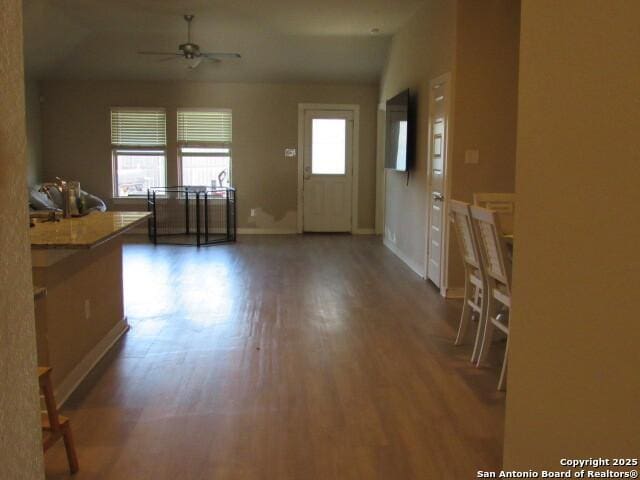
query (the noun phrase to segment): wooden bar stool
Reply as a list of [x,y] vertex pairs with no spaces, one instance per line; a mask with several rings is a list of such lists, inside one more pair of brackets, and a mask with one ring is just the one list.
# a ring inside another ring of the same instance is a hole
[[41,422],[43,433],[43,451],[45,452],[62,437],[65,446],[70,472],[73,474],[77,472],[79,467],[70,425],[69,419],[59,414],[57,410],[50,374],[52,370],[50,367],[38,367],[38,377],[41,394],[43,395],[46,407],[46,413],[42,412]]

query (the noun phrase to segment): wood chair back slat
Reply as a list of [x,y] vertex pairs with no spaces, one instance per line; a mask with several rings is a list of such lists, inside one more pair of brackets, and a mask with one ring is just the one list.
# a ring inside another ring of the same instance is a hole
[[508,258],[506,246],[504,239],[501,233],[500,222],[497,214],[495,211],[475,206],[470,207],[472,220],[476,231],[480,253],[484,264],[486,274],[490,277],[507,287],[510,292],[510,286],[511,266]]
[[453,222],[459,243],[460,250],[463,257],[464,262],[476,269],[480,270],[482,266],[479,253],[476,242],[469,209],[469,204],[451,199],[449,207],[450,217]]

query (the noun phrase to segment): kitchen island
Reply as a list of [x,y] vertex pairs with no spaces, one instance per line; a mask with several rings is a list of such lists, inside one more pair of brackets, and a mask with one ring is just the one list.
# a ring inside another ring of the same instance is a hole
[[104,355],[129,328],[124,313],[122,262],[122,234],[146,222],[151,213],[145,212],[95,212],[83,217],[64,219],[57,222],[42,222],[31,228],[31,240],[33,283],[46,289],[47,294],[36,300],[36,328],[38,355],[38,364],[53,367],[52,377],[57,400],[62,403],[72,392]]

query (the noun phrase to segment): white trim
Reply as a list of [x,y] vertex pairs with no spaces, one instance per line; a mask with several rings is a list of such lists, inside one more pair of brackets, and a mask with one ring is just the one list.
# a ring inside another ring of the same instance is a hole
[[[119,182],[117,174],[118,166],[118,151],[125,150],[156,150],[163,153],[164,159],[164,185],[164,189],[168,184],[168,169],[169,165],[168,156],[168,149],[166,145],[162,147],[149,148],[141,147],[134,147],[130,148],[125,146],[112,146],[111,153],[112,179],[112,200],[128,199],[132,197],[118,195],[119,186]],[[142,197],[146,200],[146,196]]]
[[398,248],[394,243],[390,241],[385,237],[383,240],[383,244],[421,278],[425,280],[426,276],[425,269],[423,265],[419,265],[415,263]]
[[240,235],[285,235],[296,234],[298,233],[296,228],[238,228],[236,232]]
[[307,104],[298,104],[298,132],[297,179],[297,233],[303,233],[303,185],[304,153],[303,151],[304,147],[304,114]]
[[445,146],[447,154],[445,169],[444,196],[445,197],[443,213],[445,220],[443,230],[443,236],[444,248],[442,253],[441,288],[441,295],[447,298],[447,290],[455,291],[459,287],[455,287],[449,290],[449,271],[448,266],[449,260],[450,236],[451,232],[449,218],[449,202],[452,189],[452,178],[451,171],[453,159],[451,146],[454,132],[454,114],[453,110],[454,106],[454,83],[452,74],[448,72],[441,77],[445,77],[449,85],[449,94],[447,102],[447,118],[446,139]]
[[106,354],[130,328],[125,316],[98,342],[58,385],[54,392],[59,408],[65,402],[98,363]]
[[[376,129],[378,137],[376,143],[377,147],[376,164],[376,203],[375,226],[375,233],[379,235],[384,233],[385,221],[386,195],[386,174],[385,163],[386,147],[385,143],[386,123],[386,103],[382,102],[378,104],[376,121],[381,122]],[[378,180],[378,175],[381,178]]]
[[[209,155],[201,154],[196,156],[225,157],[229,157],[228,182],[229,186],[233,187],[233,153],[232,142],[210,142],[208,145],[201,142],[197,144],[195,143],[178,142],[176,151],[177,169],[177,177],[179,185],[184,186],[183,181],[183,169],[182,156],[183,158],[182,149],[185,148],[226,148],[228,151],[228,155],[218,154]],[[190,156],[189,154],[184,156]]]
[[448,216],[449,194],[451,190],[450,185],[451,181],[449,173],[450,168],[450,148],[451,130],[452,80],[451,73],[447,72],[429,81],[428,130],[427,155],[427,183],[425,217],[425,249],[424,253],[425,259],[425,279],[428,279],[430,223],[429,218],[431,211],[432,192],[431,187],[431,167],[432,131],[431,115],[433,107],[431,99],[433,87],[438,84],[447,83],[448,93],[445,99],[445,135],[444,150],[445,154],[444,171],[443,206],[441,227],[442,231],[442,243],[440,263],[440,293],[442,297],[447,297],[448,267],[449,223]]
[[360,118],[360,105],[354,104],[324,104],[300,103],[298,106],[298,157],[297,208],[297,233],[303,233],[303,220],[304,200],[303,193],[304,143],[305,115],[305,111],[310,110],[319,110],[347,112],[351,112],[353,116],[352,153],[352,179],[351,192],[352,200],[351,233],[355,233],[358,229],[358,196],[359,174],[359,140]]
[[204,107],[176,107],[176,113],[181,112],[188,112],[192,111],[199,112],[218,112],[231,113],[234,111],[230,108],[224,108]]
[[[237,235],[285,235],[298,234],[297,228],[254,228],[247,227],[243,228],[237,228]],[[147,227],[136,227],[126,232],[125,235],[131,235],[138,236],[143,235],[146,237],[148,233]],[[376,235],[375,229],[371,228],[359,228],[352,234],[359,235]]]
[[110,106],[110,112],[125,112],[129,111],[144,112],[163,112],[166,114],[168,108],[162,107],[154,107],[132,106]]
[[146,195],[142,196],[138,196],[118,197],[112,197],[111,200],[114,205],[122,204],[121,205],[127,204],[129,205],[137,203],[146,207],[147,205],[147,200],[148,200]]
[[[289,235],[298,233],[296,228],[255,228],[246,227],[242,228],[237,228],[237,235]],[[137,227],[126,232],[125,235],[132,235],[137,236],[144,235],[145,237],[149,234],[146,226],[144,227]],[[362,234],[373,234],[373,229],[360,229],[355,233]]]

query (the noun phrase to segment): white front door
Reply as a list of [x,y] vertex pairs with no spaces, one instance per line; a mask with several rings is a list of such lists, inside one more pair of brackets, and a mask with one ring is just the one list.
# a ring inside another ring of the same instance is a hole
[[442,262],[445,238],[444,230],[446,226],[444,193],[445,189],[445,178],[447,158],[447,130],[449,95],[449,76],[442,76],[431,83],[429,105],[429,129],[430,133],[429,150],[429,176],[428,223],[426,235],[427,253],[427,278],[433,282],[436,286],[441,287],[442,280]]
[[352,168],[353,146],[353,111],[307,110],[304,116],[303,209],[303,230],[307,232],[350,232],[352,228]]

